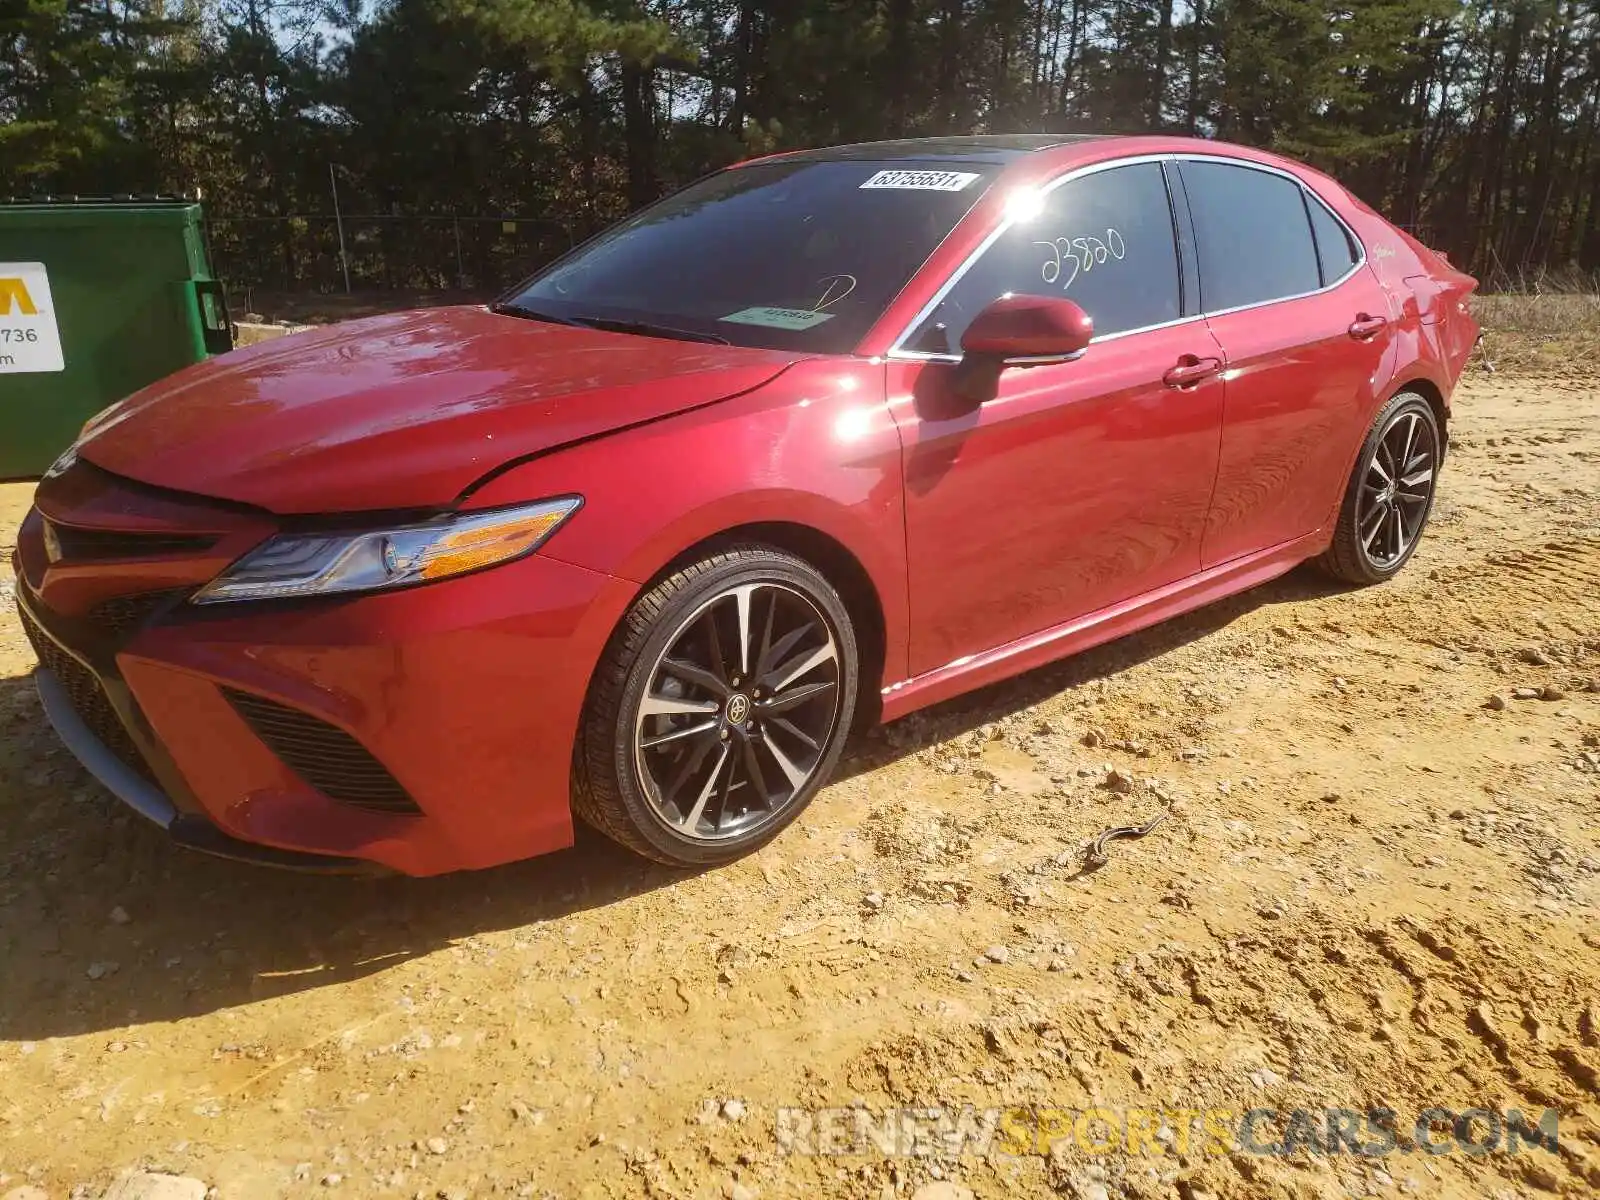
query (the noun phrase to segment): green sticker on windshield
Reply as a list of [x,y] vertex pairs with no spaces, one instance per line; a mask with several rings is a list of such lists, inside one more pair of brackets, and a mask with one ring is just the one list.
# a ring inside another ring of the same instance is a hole
[[720,318],[724,322],[747,324],[801,332],[833,318],[834,314],[804,310],[776,307],[759,306],[747,308]]

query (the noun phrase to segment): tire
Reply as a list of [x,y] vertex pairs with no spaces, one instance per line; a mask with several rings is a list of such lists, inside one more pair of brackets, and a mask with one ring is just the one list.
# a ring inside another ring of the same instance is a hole
[[836,590],[812,564],[783,551],[757,544],[736,544],[715,551],[663,578],[635,602],[608,643],[590,687],[574,753],[573,808],[582,821],[644,857],[679,867],[709,867],[731,861],[770,841],[800,814],[835,768],[851,723],[859,684],[859,652],[851,619]]
[[[1445,444],[1432,406],[1418,393],[1401,391],[1391,398],[1378,413],[1364,442],[1345,491],[1331,545],[1316,561],[1319,567],[1339,580],[1356,585],[1372,585],[1393,578],[1415,552],[1432,511]],[[1402,456],[1408,458],[1411,466],[1395,465]]]

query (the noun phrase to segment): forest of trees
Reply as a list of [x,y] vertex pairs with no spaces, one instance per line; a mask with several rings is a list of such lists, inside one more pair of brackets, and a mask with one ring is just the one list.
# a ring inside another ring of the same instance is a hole
[[1600,0],[808,0],[380,0],[374,8],[356,0],[0,0],[0,195],[202,192],[218,269],[232,284],[282,290],[341,288],[332,212],[337,187],[356,288],[496,287],[626,211],[712,168],[771,149],[899,136],[978,131],[1190,132],[1274,148],[1331,170],[1376,208],[1495,283],[1600,271]]

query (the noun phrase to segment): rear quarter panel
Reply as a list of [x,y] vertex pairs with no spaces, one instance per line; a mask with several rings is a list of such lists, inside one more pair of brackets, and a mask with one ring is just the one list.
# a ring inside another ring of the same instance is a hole
[[[1341,214],[1363,243],[1367,258],[1365,268],[1384,290],[1390,322],[1389,346],[1370,390],[1364,390],[1361,412],[1347,450],[1346,480],[1379,408],[1398,392],[1424,382],[1436,392],[1448,417],[1453,393],[1478,331],[1468,312],[1455,313],[1456,318],[1441,324],[1432,287],[1416,288],[1418,282],[1451,276],[1449,302],[1451,309],[1463,302],[1477,282],[1453,269],[1424,245],[1388,221],[1335,180],[1310,168],[1296,167],[1311,188]],[[1337,518],[1343,487],[1330,501],[1327,522],[1330,526]]]
[[1476,279],[1453,268],[1444,258],[1395,226],[1333,180],[1317,172],[1307,171],[1308,182],[1343,214],[1366,246],[1369,269],[1390,296],[1395,332],[1394,366],[1381,394],[1384,399],[1409,383],[1424,379],[1438,390],[1448,414],[1453,392],[1477,339],[1478,325],[1470,313],[1469,296],[1477,287]]

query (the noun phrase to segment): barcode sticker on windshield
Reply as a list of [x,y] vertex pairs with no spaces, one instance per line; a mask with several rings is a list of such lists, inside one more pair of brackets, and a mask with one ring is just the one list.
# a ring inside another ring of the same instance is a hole
[[769,306],[759,306],[747,308],[720,318],[725,322],[755,325],[793,331],[802,331],[832,319],[834,314]]
[[860,189],[882,189],[925,190],[951,192],[961,191],[981,176],[975,173],[948,171],[884,170],[878,172],[860,185]]

